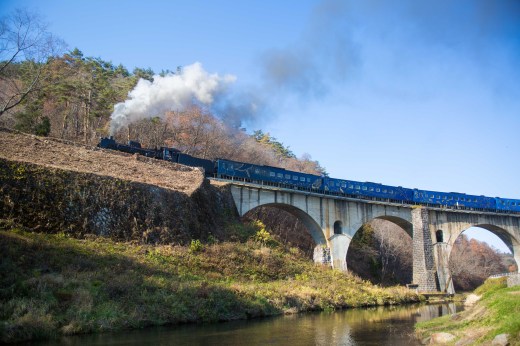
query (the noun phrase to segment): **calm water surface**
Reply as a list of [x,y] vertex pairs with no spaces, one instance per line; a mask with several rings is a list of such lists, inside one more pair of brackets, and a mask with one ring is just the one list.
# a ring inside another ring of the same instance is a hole
[[317,313],[283,316],[272,318],[248,321],[241,321],[202,325],[190,325],[154,328],[120,333],[110,333],[62,338],[51,342],[31,343],[29,345],[69,345],[73,346],[102,345],[269,345],[420,345],[413,337],[414,326],[416,322],[428,320],[442,315],[456,313],[457,307],[453,304],[442,304],[438,305],[421,305],[398,307],[382,307],[366,309],[357,309],[328,313]]

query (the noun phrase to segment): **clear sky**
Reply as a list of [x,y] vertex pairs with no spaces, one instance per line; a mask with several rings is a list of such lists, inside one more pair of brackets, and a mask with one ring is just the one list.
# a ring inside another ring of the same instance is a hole
[[156,72],[200,62],[207,72],[236,76],[234,88],[246,94],[260,95],[264,111],[251,115],[244,115],[243,124],[248,130],[262,129],[290,147],[296,155],[309,154],[323,165],[333,177],[442,191],[454,191],[482,195],[520,198],[520,162],[518,153],[520,142],[520,0],[353,1],[269,0],[258,1],[212,0],[136,1],[110,0],[0,0],[0,13],[6,14],[16,7],[25,7],[38,11],[50,24],[49,30],[64,39],[71,49],[77,47],[86,55],[122,64],[131,70],[135,67],[151,68]]

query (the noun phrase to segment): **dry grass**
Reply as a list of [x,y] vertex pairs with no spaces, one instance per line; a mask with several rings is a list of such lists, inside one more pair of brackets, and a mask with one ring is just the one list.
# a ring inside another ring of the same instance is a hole
[[4,342],[52,337],[57,335],[115,330],[176,323],[223,321],[313,310],[331,310],[352,307],[397,304],[418,301],[419,297],[408,290],[399,287],[386,289],[374,286],[354,276],[315,265],[294,251],[285,252],[282,248],[267,248],[256,242],[204,245],[196,251],[190,250],[190,246],[156,246],[117,242],[95,237],[81,240],[67,237],[62,234],[48,235],[11,230],[0,232],[0,251],[2,258],[0,269],[0,340]]

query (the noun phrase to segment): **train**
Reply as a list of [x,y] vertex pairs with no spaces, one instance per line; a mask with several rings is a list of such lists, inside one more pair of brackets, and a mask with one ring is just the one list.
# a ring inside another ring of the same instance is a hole
[[363,182],[334,178],[288,170],[282,168],[241,162],[224,159],[209,160],[192,156],[174,148],[162,147],[153,149],[143,148],[138,141],[130,141],[126,144],[117,143],[113,137],[105,137],[100,140],[98,147],[169,161],[189,166],[202,168],[206,177],[245,182],[338,196],[387,202],[445,208],[508,213],[520,213],[520,200],[506,198],[471,195],[455,192],[443,192],[408,188],[371,182]]

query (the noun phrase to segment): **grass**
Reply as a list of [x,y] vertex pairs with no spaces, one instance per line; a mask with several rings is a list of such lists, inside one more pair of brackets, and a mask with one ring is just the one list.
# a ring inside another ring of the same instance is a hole
[[416,332],[419,338],[424,339],[434,333],[441,332],[449,332],[458,338],[453,342],[458,342],[466,344],[488,344],[497,335],[507,333],[510,337],[510,345],[520,345],[520,286],[516,286],[508,288],[506,282],[506,278],[490,279],[485,281],[483,285],[476,289],[474,293],[482,298],[473,306],[460,313],[453,316],[445,316],[425,322],[418,323],[416,326]]
[[19,229],[0,230],[0,342],[8,342],[55,337],[65,335],[147,327],[157,325],[224,321],[314,310],[330,310],[354,307],[408,303],[420,300],[418,296],[403,288],[380,288],[351,275],[316,265],[303,257],[296,248],[286,252],[282,247],[267,247],[258,242],[205,244],[195,242],[187,246],[154,246],[128,242],[117,242],[104,238],[73,239],[61,234],[53,235],[27,232]]

